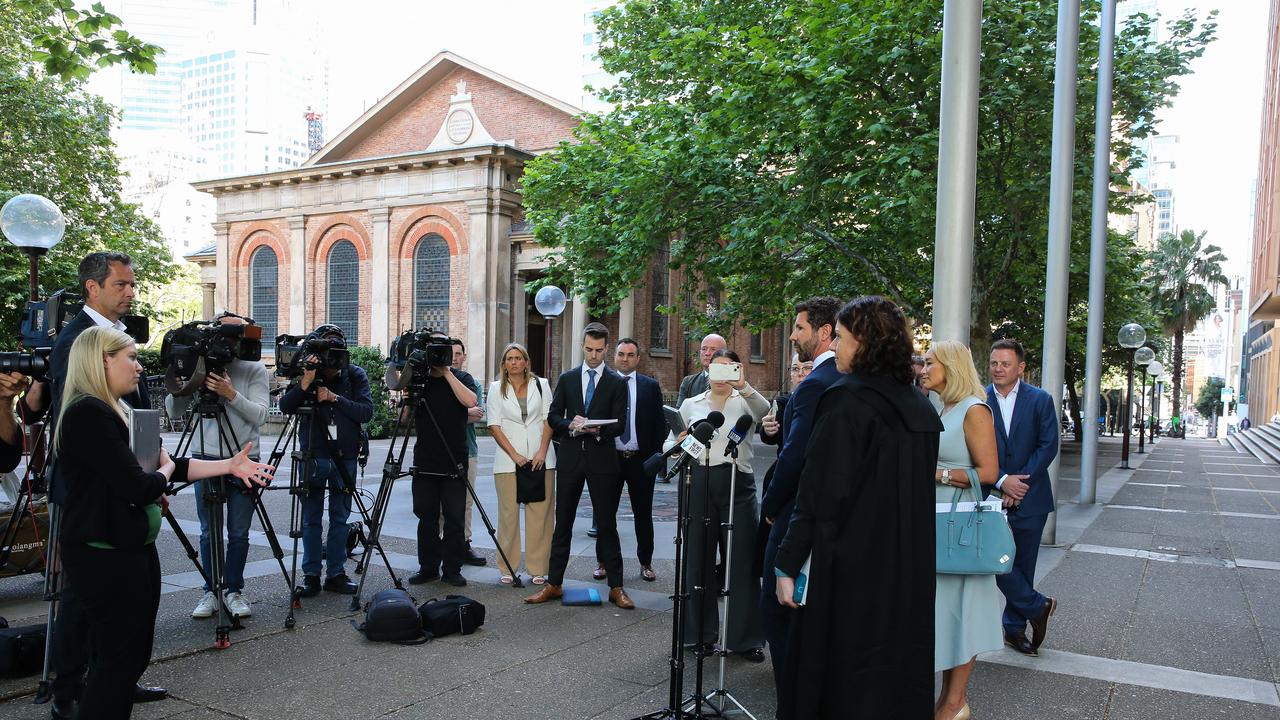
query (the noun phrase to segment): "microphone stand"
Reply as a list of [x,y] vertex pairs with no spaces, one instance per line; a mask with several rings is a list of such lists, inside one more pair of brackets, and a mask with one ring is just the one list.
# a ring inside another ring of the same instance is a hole
[[718,686],[707,695],[706,700],[719,699],[717,709],[720,716],[725,714],[726,700],[733,703],[742,713],[752,720],[757,720],[747,708],[725,689],[725,680],[726,658],[730,651],[726,646],[727,632],[731,595],[730,580],[732,576],[733,542],[735,528],[733,523],[738,469],[738,446],[734,445],[730,452],[731,457],[728,514],[727,519],[723,526],[727,532],[724,563],[725,568],[723,584],[719,595],[725,599],[721,609],[719,633],[716,652],[719,656]]

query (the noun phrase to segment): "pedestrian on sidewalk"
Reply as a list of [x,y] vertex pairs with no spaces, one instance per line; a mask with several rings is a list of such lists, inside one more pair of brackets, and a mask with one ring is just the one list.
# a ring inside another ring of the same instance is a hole
[[[998,465],[996,438],[991,409],[984,402],[984,392],[968,347],[954,340],[935,343],[925,358],[924,388],[938,396],[942,404],[940,415],[944,428],[939,444],[938,465],[935,475],[935,503],[953,503],[959,488],[970,488],[973,478],[988,487],[996,482]],[[967,700],[967,685],[978,654],[1000,648],[999,598],[995,575],[936,574],[934,670],[942,672],[942,689],[934,709],[934,720],[966,720],[971,716]],[[972,500],[970,493],[962,493],[961,500]]]
[[[1060,435],[1053,401],[1049,393],[1020,381],[1025,369],[1025,350],[1016,340],[1004,339],[992,344],[989,368],[993,383],[987,389],[987,401],[995,417],[1000,479],[995,485],[1003,494],[1016,549],[1014,564],[1010,573],[997,577],[997,584],[1006,599],[1003,621],[1005,642],[1020,653],[1034,656],[1045,639],[1048,619],[1056,610],[1057,602],[1034,589],[1035,571],[1041,536],[1048,514],[1056,508],[1047,469],[1058,452]],[[1025,635],[1028,623],[1033,631],[1029,641]]]

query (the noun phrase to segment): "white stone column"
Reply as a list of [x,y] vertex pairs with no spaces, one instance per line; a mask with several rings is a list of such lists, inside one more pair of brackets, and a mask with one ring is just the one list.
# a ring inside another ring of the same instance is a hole
[[389,282],[390,247],[389,242],[389,222],[390,210],[386,208],[375,208],[369,210],[373,226],[372,238],[371,293],[370,311],[372,316],[370,322],[370,344],[380,348],[385,354],[389,348],[389,309],[390,305]]
[[635,292],[633,288],[622,301],[620,305],[619,314],[619,319],[618,336],[615,340],[634,336]]
[[568,367],[576,367],[583,362],[582,340],[585,327],[587,323],[587,300],[582,296],[574,294],[571,309],[571,331],[570,336],[567,340],[570,356]]
[[[527,346],[528,342],[527,335],[527,303],[524,277],[517,274],[513,279],[511,316],[512,320],[512,341]],[[529,348],[530,353],[541,352],[540,348],[536,350]]]
[[215,254],[215,303],[217,311],[229,309],[229,298],[234,297],[234,289],[231,288],[229,258],[229,224],[224,222],[216,222],[212,224],[215,234],[216,249]]
[[307,333],[305,309],[306,287],[306,267],[305,218],[299,215],[288,217],[290,231],[289,246],[290,265],[288,270],[290,281],[288,321],[288,334],[303,335]]
[[217,314],[216,305],[216,291],[217,287],[216,283],[211,284],[207,283],[202,285],[202,318],[212,318]]
[[468,202],[469,217],[468,240],[468,278],[466,304],[466,324],[461,333],[468,351],[467,371],[471,372],[488,366],[490,356],[488,350],[491,337],[490,329],[493,324],[493,304],[496,299],[493,295],[493,271],[490,254],[492,231],[487,199]]

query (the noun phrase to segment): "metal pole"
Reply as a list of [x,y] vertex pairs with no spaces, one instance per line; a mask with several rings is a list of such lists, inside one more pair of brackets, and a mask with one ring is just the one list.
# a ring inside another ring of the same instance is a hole
[[1138,432],[1138,454],[1145,454],[1146,420],[1146,412],[1147,408],[1146,401],[1146,387],[1145,382],[1146,374],[1146,366],[1143,366],[1141,371],[1142,375],[1141,380],[1141,388],[1139,404],[1139,418],[1140,428]]
[[944,5],[939,144],[934,263],[934,297],[932,327],[934,340],[956,340],[967,345],[970,341],[973,240],[975,217],[977,122],[982,6],[981,0],[945,0]]
[[1134,368],[1133,357],[1135,350],[1130,350],[1130,360],[1128,364],[1127,380],[1127,389],[1123,411],[1123,432],[1121,462],[1121,469],[1130,469],[1129,460],[1131,417],[1131,411],[1133,383],[1133,372]]
[[[1054,103],[1049,212],[1042,375],[1042,388],[1052,396],[1055,413],[1060,413],[1066,353],[1066,328],[1070,251],[1076,96],[1080,10],[1080,0],[1059,0],[1056,46]],[[1042,536],[1042,543],[1051,545],[1056,543],[1056,507],[1061,453],[1050,464],[1048,473],[1055,504],[1055,512],[1049,515]]]
[[[1107,244],[1107,216],[1110,175],[1110,136],[1111,132],[1114,41],[1116,14],[1116,0],[1103,0],[1100,19],[1100,38],[1095,119],[1095,139],[1093,175],[1092,216],[1090,255],[1089,308],[1087,331],[1085,385],[1085,417],[1091,423],[1098,417],[1102,368],[1101,360],[1104,325],[1104,300]],[[1079,502],[1086,505],[1096,503],[1098,436],[1087,432],[1084,436],[1081,459],[1081,485]]]

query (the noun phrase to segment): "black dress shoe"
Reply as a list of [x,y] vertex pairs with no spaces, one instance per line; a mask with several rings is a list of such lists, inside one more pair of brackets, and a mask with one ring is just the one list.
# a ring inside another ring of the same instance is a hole
[[421,569],[420,571],[412,575],[408,578],[408,582],[413,585],[417,585],[435,581],[439,579],[440,577],[439,573],[431,573]]
[[465,564],[478,567],[485,566],[487,563],[487,559],[476,554],[472,548],[470,543],[467,543],[463,558],[464,565]]
[[327,578],[324,583],[324,589],[331,592],[348,595],[355,595],[358,589],[357,584],[352,581],[344,574]]
[[303,586],[299,592],[299,597],[313,597],[319,595],[321,588],[321,584],[319,576],[311,575],[305,575]]
[[134,703],[141,703],[152,702],[165,699],[168,695],[167,689],[160,687],[147,687],[139,684],[135,686],[134,697]]
[[594,538],[598,537],[598,528],[593,525],[587,532],[587,536]]
[[467,585],[467,580],[459,573],[445,573],[442,578],[443,582],[454,587],[463,587]]
[[1043,609],[1040,615],[1030,620],[1030,624],[1032,631],[1032,637],[1030,643],[1032,648],[1037,650],[1042,645],[1047,633],[1047,624],[1049,617],[1053,615],[1056,610],[1057,604],[1056,600],[1052,598],[1047,598]]
[[765,654],[763,648],[753,648],[751,649],[737,652],[736,654],[743,659],[752,663],[762,663],[765,658]]
[[1039,656],[1037,651],[1023,633],[1006,633],[1004,635],[1004,643],[1020,653],[1029,656]]
[[79,704],[77,701],[65,698],[59,698],[55,696],[50,704],[51,716],[54,720],[73,720],[78,716]]

